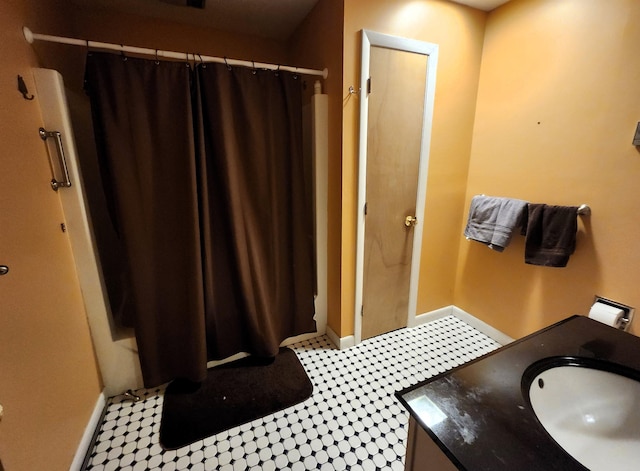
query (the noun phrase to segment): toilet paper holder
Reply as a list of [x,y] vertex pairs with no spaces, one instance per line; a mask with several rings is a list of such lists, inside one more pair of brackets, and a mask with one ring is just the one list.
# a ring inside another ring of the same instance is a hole
[[594,300],[594,304],[598,302],[609,305],[616,308],[623,310],[623,315],[617,327],[619,330],[627,331],[631,323],[634,314],[635,308],[607,298],[597,295],[595,295]]

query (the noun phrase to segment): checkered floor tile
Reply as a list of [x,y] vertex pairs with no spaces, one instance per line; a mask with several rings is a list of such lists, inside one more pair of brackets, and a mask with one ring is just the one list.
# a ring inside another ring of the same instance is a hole
[[177,450],[164,451],[158,440],[164,388],[136,391],[142,401],[130,402],[119,397],[111,398],[86,468],[91,471],[204,470],[403,470],[408,419],[408,414],[394,397],[395,392],[498,348],[499,344],[457,318],[450,316],[410,329],[402,329],[369,339],[347,350],[336,350],[326,336],[304,341],[292,346],[315,387],[311,397],[298,405],[207,438]]

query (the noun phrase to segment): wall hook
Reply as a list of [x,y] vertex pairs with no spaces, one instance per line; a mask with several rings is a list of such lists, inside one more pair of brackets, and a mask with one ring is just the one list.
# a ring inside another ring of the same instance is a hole
[[19,92],[23,95],[23,98],[30,101],[34,99],[34,95],[30,94],[29,93],[29,92],[22,76],[18,75],[17,77],[18,83],[18,88]]

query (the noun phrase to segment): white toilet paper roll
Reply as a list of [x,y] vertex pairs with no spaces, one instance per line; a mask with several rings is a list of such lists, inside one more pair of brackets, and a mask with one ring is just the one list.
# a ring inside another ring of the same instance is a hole
[[618,327],[619,324],[624,314],[622,309],[599,302],[595,302],[591,308],[588,317],[613,327]]

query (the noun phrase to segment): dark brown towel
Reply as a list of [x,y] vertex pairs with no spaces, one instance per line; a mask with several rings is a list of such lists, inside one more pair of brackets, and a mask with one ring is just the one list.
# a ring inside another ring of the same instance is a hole
[[526,234],[525,251],[525,263],[535,265],[554,267],[565,267],[571,254],[575,251],[577,227],[577,207],[569,206],[553,206],[542,204],[528,204],[528,217],[522,232]]

